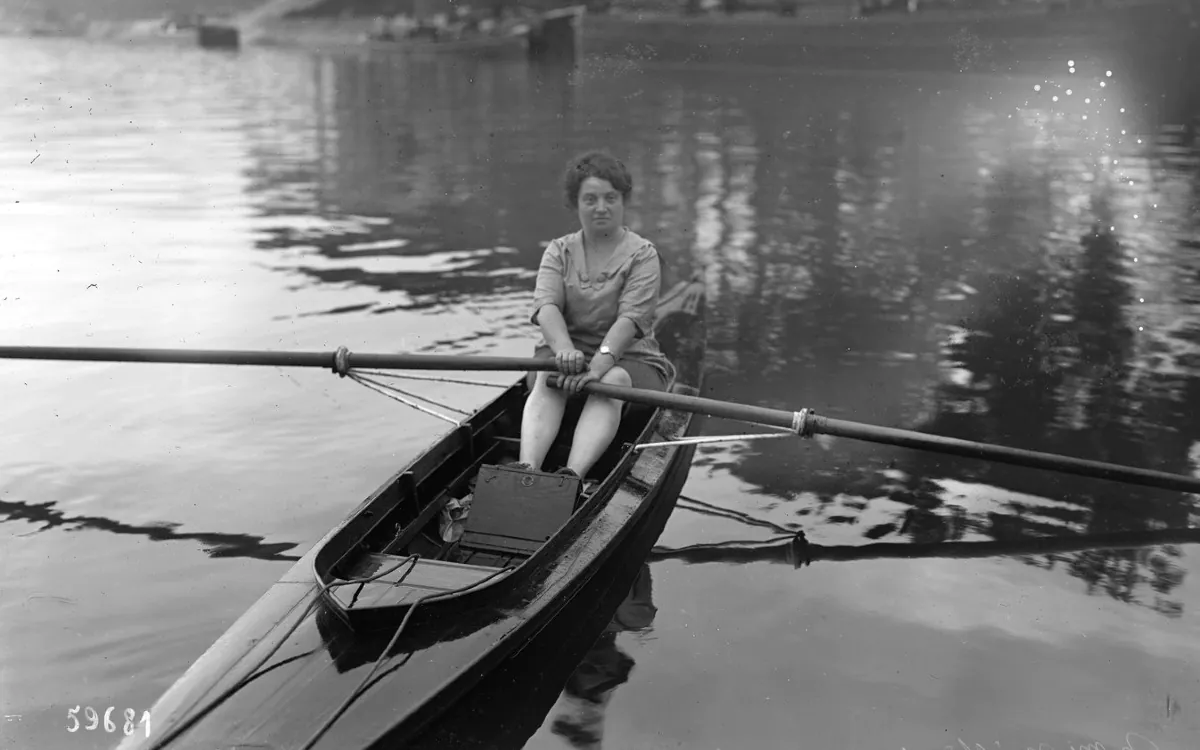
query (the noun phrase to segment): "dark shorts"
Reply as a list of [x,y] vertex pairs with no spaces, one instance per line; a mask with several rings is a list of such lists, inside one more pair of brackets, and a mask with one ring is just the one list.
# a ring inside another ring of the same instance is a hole
[[[632,387],[642,389],[661,391],[666,391],[668,387],[667,379],[660,371],[653,366],[639,359],[622,357],[618,359],[614,366],[619,366],[629,374]],[[535,358],[550,358],[554,356],[552,348],[546,346],[538,346],[533,354]],[[528,381],[531,387],[534,379],[532,372]]]

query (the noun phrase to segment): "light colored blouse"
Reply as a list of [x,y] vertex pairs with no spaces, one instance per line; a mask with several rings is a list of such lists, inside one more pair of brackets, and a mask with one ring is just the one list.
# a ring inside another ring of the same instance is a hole
[[[661,352],[653,331],[661,286],[661,268],[657,250],[652,243],[626,228],[624,237],[603,268],[588,269],[585,256],[582,230],[553,240],[544,251],[537,277],[531,319],[536,325],[538,313],[545,304],[555,304],[563,314],[569,335],[577,348],[590,357],[619,317],[627,317],[636,325],[638,335],[621,356],[642,361],[660,371],[669,383],[674,377],[673,366]],[[539,346],[547,346],[544,337]]]

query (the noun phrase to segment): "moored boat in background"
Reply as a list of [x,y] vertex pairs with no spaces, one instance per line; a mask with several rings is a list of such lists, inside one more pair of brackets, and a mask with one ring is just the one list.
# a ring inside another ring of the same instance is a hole
[[453,17],[445,13],[416,15],[328,17],[320,14],[320,7],[257,22],[245,32],[248,42],[280,47],[297,47],[328,52],[364,52],[393,54],[424,58],[448,55],[482,58],[576,59],[581,54],[583,26],[587,6],[574,5],[543,10],[527,9],[498,17],[476,9]]

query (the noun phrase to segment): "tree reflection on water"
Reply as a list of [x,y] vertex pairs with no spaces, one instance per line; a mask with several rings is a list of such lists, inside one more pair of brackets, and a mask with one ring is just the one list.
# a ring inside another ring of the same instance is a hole
[[[672,278],[703,272],[709,283],[711,397],[785,408],[814,407],[825,415],[1191,475],[1198,458],[1200,331],[1196,144],[1169,96],[1159,108],[1134,107],[1150,90],[1076,76],[1074,97],[1050,100],[1050,80],[797,76],[777,78],[625,69],[618,75],[567,75],[522,64],[481,66],[457,62],[419,71],[386,59],[324,58],[315,62],[310,94],[320,131],[289,152],[271,147],[284,125],[266,125],[250,139],[261,164],[252,179],[264,226],[260,247],[280,269],[314,285],[361,286],[371,292],[370,312],[425,314],[486,301],[502,310],[488,336],[531,336],[524,311],[544,241],[571,229],[557,180],[567,154],[601,145],[623,154],[636,176],[634,227],[657,241]],[[861,526],[865,539],[904,538],[917,542],[1162,529],[1188,525],[1192,499],[1173,493],[846,441],[825,449],[764,441],[698,453],[697,464],[730,473],[757,491],[791,504],[810,531]],[[1029,564],[1064,568],[1094,591],[1178,617],[1182,606],[1170,596],[1183,578],[1177,546],[1162,545],[1147,551],[1107,550],[1028,556]],[[713,434],[740,428],[711,420]]]

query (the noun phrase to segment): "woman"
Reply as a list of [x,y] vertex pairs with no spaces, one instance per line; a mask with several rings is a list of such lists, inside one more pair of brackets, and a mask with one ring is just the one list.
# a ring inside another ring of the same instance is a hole
[[[665,391],[674,376],[673,367],[661,352],[652,332],[661,284],[659,257],[653,244],[624,226],[624,211],[632,192],[632,178],[622,163],[604,152],[590,152],[570,162],[563,180],[567,206],[576,212],[581,230],[552,241],[544,252],[537,278],[531,320],[540,327],[543,337],[535,351],[535,357],[553,357],[564,380],[560,389],[547,385],[548,372],[538,372],[524,409],[519,462],[529,468],[540,470],[560,427],[568,398],[590,382]],[[615,437],[621,418],[622,401],[589,394],[575,429],[567,465],[558,471],[584,478]]]

